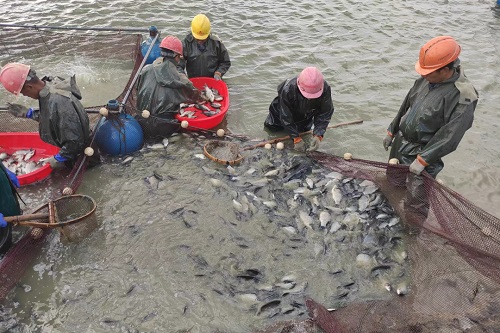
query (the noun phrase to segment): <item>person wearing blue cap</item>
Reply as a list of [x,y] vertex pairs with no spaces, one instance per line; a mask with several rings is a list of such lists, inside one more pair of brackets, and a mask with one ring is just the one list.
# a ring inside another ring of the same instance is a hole
[[159,32],[156,26],[153,25],[149,27],[149,37],[141,43],[141,52],[143,56],[143,58],[146,54],[155,37],[158,35],[158,38],[157,38],[153,47],[151,50],[150,54],[148,56],[145,64],[152,64],[160,55],[161,50],[160,49],[160,43]]

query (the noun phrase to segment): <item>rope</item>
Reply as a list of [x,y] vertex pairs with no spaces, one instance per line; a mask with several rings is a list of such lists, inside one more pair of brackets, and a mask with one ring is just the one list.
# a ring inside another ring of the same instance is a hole
[[52,26],[30,25],[24,25],[16,24],[0,23],[0,27],[9,28],[15,28],[34,29],[38,30],[39,29],[43,29],[66,30],[80,30],[89,31],[87,30],[96,31],[106,31],[129,32],[138,32],[145,33],[149,30],[145,28],[121,28],[99,27],[85,27],[69,26],[65,27],[57,26]]

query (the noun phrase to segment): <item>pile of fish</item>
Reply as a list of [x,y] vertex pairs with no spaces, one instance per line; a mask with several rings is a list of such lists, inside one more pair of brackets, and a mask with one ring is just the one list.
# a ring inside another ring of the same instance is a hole
[[[221,196],[224,192],[229,196],[236,218],[231,224],[237,228],[238,221],[254,223],[254,216],[265,214],[276,227],[286,249],[272,256],[278,261],[281,255],[284,260],[300,249],[311,247],[318,262],[333,261],[326,276],[331,276],[332,295],[326,303],[332,308],[337,308],[357,299],[362,294],[403,295],[409,292],[408,263],[403,237],[404,233],[400,220],[375,183],[368,180],[348,178],[337,172],[332,172],[303,155],[270,157],[269,153],[256,150],[250,161],[237,167],[227,166],[225,171],[213,169],[207,164],[201,166],[210,179],[210,183]],[[305,297],[314,295],[308,295],[308,286],[319,281],[304,281],[293,273],[282,277],[266,278],[272,271],[266,272],[264,268],[256,268],[247,263],[245,267],[241,264],[231,266],[224,279],[228,285],[213,289],[222,295],[235,298],[238,303],[246,304],[257,315],[272,317],[279,315],[301,316],[306,312]],[[240,240],[242,248],[246,247],[245,241]],[[350,259],[337,262],[342,256]]]
[[24,149],[16,151],[10,155],[5,152],[0,153],[0,159],[3,164],[8,170],[12,172],[18,176],[30,173],[35,171],[43,166],[46,162],[39,161],[35,161],[32,159],[36,152],[35,149]]
[[[181,117],[185,117],[191,119],[196,118],[196,111],[185,110],[188,108],[195,108],[202,111],[205,116],[210,117],[220,113],[220,109],[222,104],[218,102],[223,101],[223,96],[220,95],[217,89],[210,88],[205,84],[204,88],[201,92],[201,96],[205,102],[193,104],[181,103],[179,113]],[[212,109],[205,105],[208,104],[212,107]]]

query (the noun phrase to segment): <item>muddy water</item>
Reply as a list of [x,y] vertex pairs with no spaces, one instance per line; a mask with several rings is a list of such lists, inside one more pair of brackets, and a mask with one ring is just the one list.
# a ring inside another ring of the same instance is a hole
[[[64,332],[75,331],[103,332],[180,330],[193,327],[192,332],[204,332],[213,329],[242,332],[261,327],[276,319],[303,316],[299,308],[290,316],[256,316],[255,306],[242,295],[255,292],[252,282],[234,279],[234,269],[257,269],[263,273],[262,285],[276,283],[286,275],[295,274],[298,284],[307,282],[306,292],[284,298],[283,307],[295,301],[300,304],[305,293],[333,306],[338,305],[338,286],[351,278],[357,282],[356,290],[350,292],[348,300],[385,297],[383,289],[354,265],[357,248],[351,251],[339,245],[329,247],[326,255],[317,255],[317,244],[325,238],[320,232],[293,248],[277,222],[287,219],[262,212],[246,219],[239,215],[232,202],[238,187],[223,191],[209,182],[213,175],[202,167],[230,173],[225,169],[193,156],[202,152],[202,141],[184,138],[162,151],[144,150],[127,166],[115,160],[87,172],[80,192],[95,197],[102,227],[83,243],[64,245],[55,237],[48,242],[43,256],[37,259],[9,301],[20,330]],[[364,124],[329,131],[321,145],[321,151],[339,155],[347,151],[360,158],[385,162],[388,155],[380,143],[387,127],[416,76],[413,68],[420,46],[436,34],[451,34],[462,44],[462,63],[468,76],[479,91],[480,99],[473,128],[467,132],[457,151],[445,158],[446,167],[439,177],[449,186],[492,214],[500,217],[500,165],[498,139],[498,103],[500,98],[498,76],[500,45],[500,20],[490,8],[494,1],[459,2],[439,1],[394,2],[385,0],[362,2],[349,0],[312,2],[210,1],[205,8],[183,2],[131,1],[60,1],[56,3],[41,0],[33,2],[14,1],[4,4],[3,22],[48,25],[101,26],[145,28],[153,23],[165,34],[184,36],[194,15],[203,10],[211,18],[214,30],[228,47],[233,65],[225,78],[232,96],[226,126],[234,132],[258,138],[268,137],[262,125],[277,85],[284,79],[298,74],[304,66],[315,65],[321,68],[332,88],[335,112],[331,123],[362,119]],[[133,62],[104,61],[54,54],[31,58],[12,52],[0,52],[0,62],[24,61],[53,74],[64,75],[75,73],[83,92],[85,105],[102,104],[119,94]],[[49,197],[49,187],[58,185],[58,176],[20,191],[30,207],[42,203]],[[252,167],[260,171],[267,165],[248,163],[235,170],[241,176]],[[9,97],[3,89],[0,94],[2,101],[29,103],[28,99]],[[153,176],[154,170],[164,178],[156,184]],[[345,270],[341,277],[332,275],[340,266]]]

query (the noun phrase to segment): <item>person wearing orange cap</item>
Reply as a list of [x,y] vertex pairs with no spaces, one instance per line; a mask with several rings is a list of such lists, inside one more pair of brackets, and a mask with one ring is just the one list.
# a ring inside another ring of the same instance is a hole
[[191,26],[191,32],[183,39],[183,58],[178,67],[183,71],[185,70],[189,78],[200,77],[212,77],[220,81],[232,65],[231,63],[227,49],[217,35],[211,33],[211,28],[210,21],[206,15],[202,14],[198,14],[192,19]]
[[[318,149],[321,141],[328,126],[334,111],[331,95],[331,89],[328,83],[324,79],[322,74],[318,68],[314,67],[305,67],[298,76],[284,81],[277,88],[278,96],[276,96],[270,105],[268,115],[264,123],[265,127],[273,131],[280,131],[284,130],[288,132],[293,141],[295,150],[300,151],[314,151]],[[299,135],[299,133],[311,130],[314,126],[312,139],[306,144]]]
[[439,36],[432,39],[422,46],[418,60],[415,65],[416,72],[421,75],[407,94],[397,114],[387,129],[387,134],[382,142],[386,151],[390,147],[390,158],[397,158],[401,164],[409,165],[410,174],[407,180],[408,191],[411,196],[410,201],[424,202],[423,181],[421,174],[424,170],[430,175],[435,178],[445,165],[441,158],[456,150],[466,131],[472,126],[475,110],[478,100],[478,93],[472,84],[465,75],[459,59],[461,48],[455,39],[449,36]]
[[[72,167],[90,140],[89,118],[81,102],[82,96],[76,82],[75,76],[65,79],[57,77],[44,77],[40,79],[34,70],[27,65],[19,63],[8,63],[0,70],[0,81],[6,90],[15,95],[23,95],[38,100],[39,109],[28,108],[19,104],[8,104],[8,111],[16,117],[33,119],[38,122],[40,138],[44,141],[60,148],[59,153],[51,157],[47,161],[53,168]],[[99,154],[95,153],[90,161],[92,165],[99,163]]]

